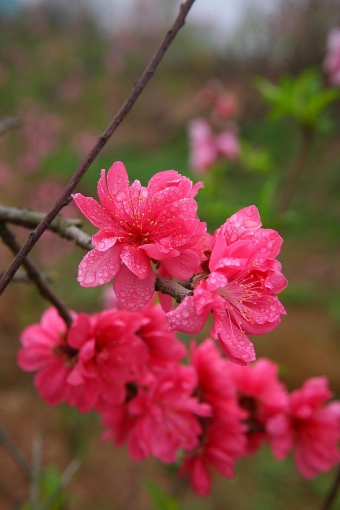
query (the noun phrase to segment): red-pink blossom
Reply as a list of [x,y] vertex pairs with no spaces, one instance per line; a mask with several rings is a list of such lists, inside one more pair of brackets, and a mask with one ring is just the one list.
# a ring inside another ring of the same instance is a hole
[[291,392],[289,407],[289,416],[295,460],[299,471],[305,478],[314,478],[320,472],[325,472],[329,470],[340,462],[340,452],[338,445],[340,438],[340,400],[325,405],[332,396],[328,386],[328,381],[326,377],[317,377],[306,380],[301,389]]
[[333,28],[330,32],[328,37],[327,48],[327,54],[324,61],[324,69],[327,74],[330,84],[334,86],[340,86],[340,28]]
[[191,451],[186,453],[180,472],[182,474],[189,471],[190,484],[198,494],[204,496],[209,494],[211,486],[211,468],[216,469],[219,473],[228,478],[234,476],[234,466],[237,458],[244,455],[246,451],[246,427],[242,424],[241,420],[246,418],[246,413],[238,407],[236,390],[230,379],[227,360],[222,357],[220,352],[209,338],[197,347],[192,343],[191,350],[191,362],[197,373],[198,379],[198,387],[197,392],[202,402],[208,403],[212,409],[211,417],[202,417],[201,420],[203,432],[198,445]]
[[227,92],[223,92],[218,95],[215,101],[215,105],[214,112],[217,116],[223,119],[231,119],[236,117],[239,111],[239,107],[237,99],[233,93]]
[[[190,367],[174,365],[162,373],[147,387],[139,388],[138,394],[126,403],[125,407],[109,408],[103,411],[104,425],[111,427],[108,434],[112,434],[119,442],[127,437],[129,454],[135,460],[140,460],[152,455],[166,463],[172,463],[176,461],[179,450],[189,450],[197,446],[202,429],[197,416],[208,416],[212,413],[209,404],[200,403],[196,397],[192,396],[197,386],[196,372]],[[127,436],[123,429],[126,425],[129,430]]]
[[81,412],[85,412],[96,406],[100,400],[114,405],[123,402],[126,396],[126,383],[137,379],[140,368],[148,360],[148,349],[145,343],[135,334],[142,325],[142,318],[139,314],[123,311],[109,311],[90,317],[85,314],[74,315],[74,320],[68,331],[55,309],[50,308],[42,316],[41,323],[30,326],[24,330],[21,337],[22,347],[18,354],[18,363],[21,368],[27,371],[39,370],[35,377],[35,384],[39,393],[49,404],[54,405],[64,401],[77,407]]
[[101,230],[91,238],[95,248],[88,253],[79,265],[78,282],[84,287],[92,287],[107,283],[114,277],[114,290],[122,305],[129,310],[136,310],[149,303],[154,291],[155,275],[150,262],[154,262],[168,274],[181,280],[189,279],[196,267],[198,258],[192,248],[205,231],[205,223],[200,222],[196,214],[198,204],[192,197],[197,190],[189,179],[172,170],[160,172],[153,176],[145,189],[136,179],[130,187],[124,163],[116,162],[111,167],[106,178],[104,170],[98,184],[98,193],[101,205],[92,198],[79,194],[73,195],[75,202],[84,215]]
[[235,160],[239,157],[240,153],[240,146],[237,134],[234,130],[225,130],[216,136],[215,142],[218,150],[219,154],[224,157],[228,160]]
[[258,211],[255,206],[249,206],[234,214],[215,232],[213,246],[207,271],[195,276],[193,296],[189,296],[174,310],[167,314],[171,328],[191,334],[195,334],[201,331],[211,312],[213,312],[214,322],[210,335],[217,340],[230,360],[243,365],[255,359],[255,353],[253,345],[246,334],[257,335],[270,331],[280,323],[280,315],[286,313],[276,295],[286,287],[287,281],[280,271],[281,265],[275,258],[280,252],[282,240],[276,231],[262,228]]
[[[277,414],[286,413],[288,405],[288,393],[283,383],[278,380],[278,366],[266,358],[262,358],[252,364],[245,366],[229,363],[228,368],[231,380],[238,392],[239,404],[247,413],[246,423],[248,428],[247,440],[248,438],[247,450],[248,454],[255,452],[264,440],[268,440],[274,451],[278,452],[282,446],[278,433],[278,429],[274,430],[273,429],[274,425],[271,420],[274,418],[277,425]],[[267,423],[271,424],[267,430]],[[273,436],[270,432],[273,430]]]

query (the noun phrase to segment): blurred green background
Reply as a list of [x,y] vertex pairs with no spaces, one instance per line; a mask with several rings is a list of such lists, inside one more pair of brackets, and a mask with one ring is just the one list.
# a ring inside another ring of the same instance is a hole
[[[327,126],[316,132],[302,174],[286,214],[280,217],[274,212],[284,177],[299,149],[301,134],[295,119],[268,120],[268,108],[254,84],[257,75],[277,83],[283,74],[297,75],[311,65],[321,73],[329,29],[340,24],[340,1],[327,0],[286,0],[267,12],[251,1],[231,35],[214,37],[214,24],[197,19],[182,30],[128,118],[124,121],[77,188],[83,194],[95,197],[100,168],[108,169],[114,160],[124,161],[131,179],[138,178],[144,185],[155,172],[172,168],[206,184],[198,197],[200,218],[208,223],[210,233],[240,208],[254,203],[260,210],[265,227],[276,228],[285,241],[279,258],[290,284],[281,297],[288,314],[276,330],[254,340],[258,357],[265,356],[281,364],[281,376],[291,390],[301,385],[307,377],[327,374],[332,390],[340,397],[340,294],[339,236],[340,232],[340,101],[329,106]],[[0,5],[0,118],[19,116],[22,126],[0,137],[0,201],[5,205],[48,211],[75,170],[121,105],[173,20],[179,2],[136,0],[129,23],[102,22],[94,13],[94,3],[49,1],[21,3],[1,0]],[[74,456],[80,456],[83,464],[58,508],[90,510],[122,509],[151,510],[156,507],[146,486],[151,479],[170,497],[177,496],[181,510],[222,510],[318,509],[335,473],[320,476],[312,482],[301,479],[291,459],[283,463],[274,462],[266,448],[254,457],[239,461],[234,481],[216,476],[212,496],[201,500],[174,473],[153,460],[136,464],[128,458],[126,451],[101,442],[98,418],[91,414],[83,416],[65,406],[49,409],[34,392],[31,374],[23,374],[15,364],[21,329],[38,320],[46,305],[31,284],[12,283],[3,297],[0,310],[1,323],[0,420],[22,451],[29,457],[33,435],[40,429],[44,435],[43,466],[56,465],[61,472]],[[237,123],[242,144],[250,154],[237,162],[220,161],[211,172],[199,177],[190,171],[187,126],[191,118],[207,116],[199,95],[210,79],[217,79],[236,96],[241,108]],[[82,251],[46,232],[31,254],[72,309],[92,312],[102,307],[103,288],[81,289],[75,280]],[[0,507],[12,509],[15,501],[24,503],[29,491],[14,462],[4,450],[0,450]],[[12,258],[4,245],[0,250],[0,270],[6,269]],[[81,217],[73,203],[62,212],[67,217]],[[223,4],[224,16],[236,6],[236,0]],[[23,242],[29,232],[16,228],[17,237]],[[92,234],[92,227],[84,220],[84,229]]]

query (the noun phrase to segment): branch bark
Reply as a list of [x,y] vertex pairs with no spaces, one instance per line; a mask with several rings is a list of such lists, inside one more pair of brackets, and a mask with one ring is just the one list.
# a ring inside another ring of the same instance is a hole
[[16,128],[21,126],[22,122],[21,122],[20,118],[16,117],[7,117],[9,118],[5,118],[0,121],[0,135],[4,134],[8,131]]
[[339,467],[336,476],[332,485],[326,497],[320,510],[330,510],[332,506],[335,501],[340,485],[340,465]]
[[[71,325],[72,321],[71,315],[66,305],[59,297],[48,283],[47,278],[42,275],[33,261],[32,261],[27,257],[22,260],[22,263],[27,273],[28,278],[35,283],[43,297],[52,303],[57,309],[59,314],[63,319],[68,327]],[[14,254],[20,253],[21,246],[12,232],[5,224],[0,222],[0,235],[5,243]]]
[[90,166],[99,154],[118,127],[127,115],[153,75],[156,69],[179,30],[185,24],[185,20],[188,13],[195,0],[186,0],[180,7],[179,13],[173,25],[166,35],[160,46],[150,61],[138,82],[134,86],[130,94],[112,121],[98,140],[95,145],[81,164],[50,211],[35,230],[31,234],[15,258],[12,264],[3,277],[0,282],[0,295],[1,295],[28,254],[46,229],[64,206],[68,204],[71,194]]
[[[84,249],[89,250],[93,248],[91,241],[91,237],[78,227],[81,225],[81,220],[67,220],[58,215],[47,228],[61,237],[76,242],[74,243]],[[41,221],[45,218],[46,214],[22,208],[10,207],[4,206],[0,204],[0,221],[6,222],[27,228],[33,229],[37,227]]]
[[26,461],[22,454],[15,444],[7,434],[0,423],[0,440],[5,448],[10,454],[17,464],[23,475],[27,481],[30,481],[32,476],[31,470],[29,465]]

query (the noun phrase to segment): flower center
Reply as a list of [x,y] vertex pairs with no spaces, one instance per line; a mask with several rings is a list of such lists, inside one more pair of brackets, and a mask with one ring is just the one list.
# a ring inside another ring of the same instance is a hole
[[265,292],[264,285],[263,287],[264,278],[259,278],[259,275],[252,273],[242,273],[242,274],[233,280],[232,280],[224,287],[217,289],[216,292],[230,304],[226,309],[229,313],[234,311],[242,315],[247,322],[253,323],[252,317],[254,312],[253,307],[248,305],[256,305],[258,299],[262,297]]

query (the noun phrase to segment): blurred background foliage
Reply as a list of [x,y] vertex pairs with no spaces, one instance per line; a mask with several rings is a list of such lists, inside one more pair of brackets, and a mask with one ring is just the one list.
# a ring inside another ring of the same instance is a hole
[[[282,376],[290,389],[301,385],[306,377],[327,374],[338,397],[340,392],[339,352],[340,310],[339,284],[340,184],[340,103],[321,75],[328,31],[340,23],[340,2],[336,0],[285,0],[277,3],[276,9],[266,14],[255,1],[249,4],[232,35],[214,37],[214,26],[203,20],[189,23],[174,42],[156,74],[130,114],[83,179],[77,190],[95,197],[100,168],[108,169],[114,160],[124,161],[131,179],[139,178],[144,185],[155,172],[172,168],[206,184],[198,197],[200,218],[207,223],[211,232],[240,207],[258,205],[266,227],[277,228],[285,241],[280,258],[290,286],[281,296],[288,313],[277,330],[255,340],[257,353],[280,363]],[[22,126],[0,137],[0,200],[3,204],[47,211],[127,96],[170,24],[178,7],[178,1],[135,0],[128,23],[121,24],[95,12],[95,1],[49,1],[25,3],[1,0],[0,5],[0,117],[19,116]],[[253,458],[239,461],[236,479],[228,481],[217,476],[212,497],[201,501],[170,470],[151,460],[136,464],[129,460],[125,451],[100,442],[98,422],[92,414],[83,416],[63,406],[49,409],[34,392],[31,375],[20,373],[15,360],[22,328],[38,320],[46,305],[30,284],[13,283],[2,300],[0,311],[1,325],[0,420],[28,457],[32,438],[37,428],[44,431],[43,464],[58,465],[59,472],[52,467],[43,480],[45,492],[75,454],[84,462],[66,497],[62,497],[54,508],[91,510],[122,509],[150,510],[154,508],[258,510],[262,509],[318,509],[333,474],[322,475],[312,482],[303,481],[290,461],[277,464],[266,449]],[[239,161],[219,163],[211,172],[199,177],[189,170],[187,124],[193,118],[207,115],[199,99],[202,88],[214,77],[236,96],[240,107],[238,125],[243,154]],[[47,232],[31,254],[51,279],[57,291],[75,311],[93,311],[102,308],[103,288],[82,290],[76,282],[77,267],[82,254],[79,249]],[[320,104],[314,99],[320,91],[325,105],[330,102],[322,129],[315,130],[303,171],[284,216],[277,214],[278,197],[286,173],[298,153],[301,140],[301,125],[318,117]],[[2,451],[0,457],[0,508],[13,508],[13,500],[24,503],[28,491],[13,461]],[[0,252],[0,269],[6,269],[12,258],[3,246]],[[306,122],[306,108],[301,113],[301,88],[312,104]],[[62,212],[67,217],[81,216],[72,204]],[[258,90],[277,111],[268,118],[269,108]],[[23,242],[28,232],[18,228],[15,232]],[[291,109],[290,116],[282,115],[282,108]],[[233,0],[222,10],[233,9]],[[85,231],[92,233],[91,226],[85,223]]]

